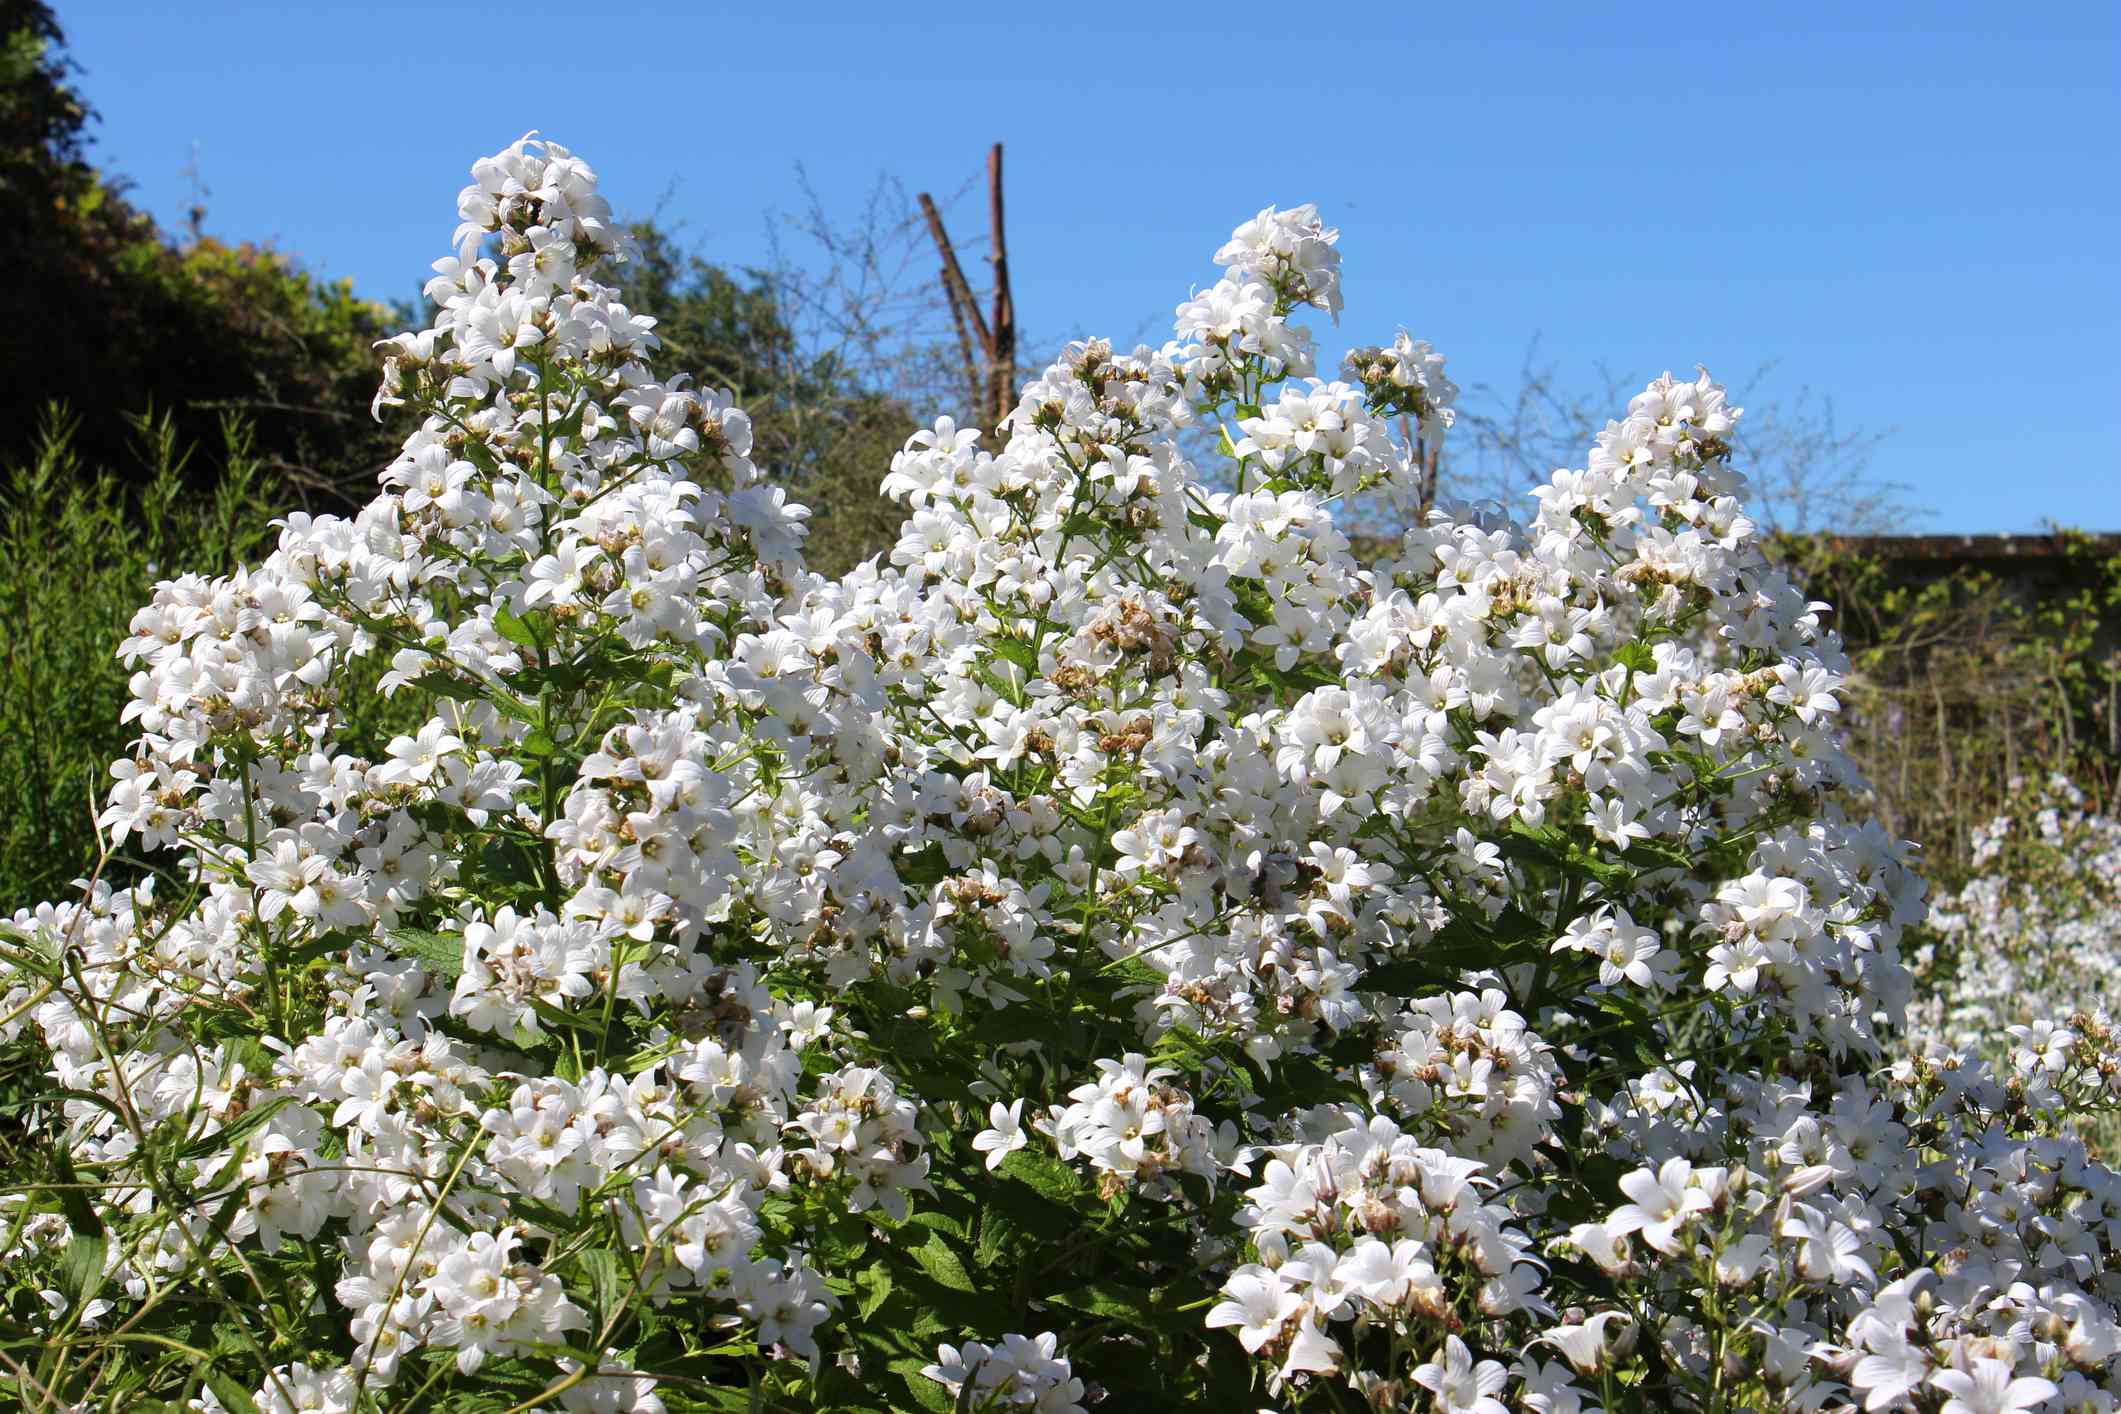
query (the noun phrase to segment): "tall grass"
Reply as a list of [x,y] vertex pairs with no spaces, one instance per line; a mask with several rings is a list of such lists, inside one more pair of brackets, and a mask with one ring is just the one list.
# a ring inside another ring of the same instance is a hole
[[221,425],[223,473],[205,490],[190,472],[194,449],[181,444],[168,416],[131,417],[135,462],[123,467],[82,465],[74,450],[77,420],[54,411],[46,415],[34,456],[0,470],[0,906],[0,915],[30,901],[63,896],[94,865],[99,851],[92,817],[108,786],[107,768],[134,735],[119,719],[127,698],[127,673],[114,652],[155,581],[189,571],[221,574],[262,553],[274,537],[272,500],[245,425],[231,418]]

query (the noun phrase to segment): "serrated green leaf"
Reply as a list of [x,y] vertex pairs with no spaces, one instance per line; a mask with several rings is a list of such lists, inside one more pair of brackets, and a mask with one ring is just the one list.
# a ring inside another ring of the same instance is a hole
[[857,1276],[855,1282],[860,1298],[857,1307],[857,1316],[864,1321],[870,1320],[891,1296],[894,1286],[889,1270],[880,1263],[863,1270]]
[[1028,675],[1036,676],[1038,672],[1038,655],[1030,645],[1018,639],[1004,635],[998,635],[987,643],[989,648],[998,656],[1019,668]]
[[975,1265],[983,1271],[992,1270],[1013,1237],[1018,1233],[1017,1227],[998,1212],[990,1209],[982,1214],[977,1242],[973,1253]]
[[1001,1173],[1029,1187],[1043,1199],[1070,1207],[1088,1186],[1074,1169],[1049,1155],[1033,1153],[1027,1149],[1020,1149],[1010,1154],[1003,1163]]
[[465,942],[462,934],[448,934],[418,928],[402,927],[390,931],[388,936],[396,953],[416,962],[430,974],[453,983],[464,971],[463,953]]
[[1149,1325],[1157,1318],[1152,1294],[1114,1282],[1094,1282],[1051,1295],[1048,1299],[1056,1304],[1091,1315],[1125,1321],[1131,1326]]
[[921,1372],[929,1362],[912,1358],[891,1361],[887,1368],[901,1377],[916,1404],[922,1409],[947,1413],[954,1408],[953,1401],[944,1387]]
[[98,1227],[94,1232],[74,1231],[60,1262],[57,1277],[57,1288],[67,1297],[71,1309],[77,1309],[93,1297],[102,1284],[109,1245],[106,1234]]
[[931,1233],[927,1241],[918,1247],[911,1249],[911,1255],[922,1271],[939,1284],[952,1290],[976,1295],[978,1288],[972,1280],[963,1262],[945,1241],[940,1233]]
[[251,1391],[225,1372],[210,1365],[204,1373],[205,1382],[231,1414],[260,1414],[253,1398]]
[[607,1317],[618,1308],[625,1283],[619,1269],[616,1253],[604,1248],[590,1248],[580,1254],[579,1261],[596,1300],[598,1313]]
[[494,609],[493,622],[496,633],[505,640],[518,646],[534,648],[538,646],[537,637],[530,624],[522,617],[515,614],[504,606],[496,605]]
[[925,1208],[911,1214],[907,1220],[911,1224],[953,1237],[963,1239],[969,1237],[969,1231],[965,1222],[940,1209]]

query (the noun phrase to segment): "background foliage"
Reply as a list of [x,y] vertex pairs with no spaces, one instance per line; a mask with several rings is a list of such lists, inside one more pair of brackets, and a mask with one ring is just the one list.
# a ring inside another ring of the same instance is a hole
[[209,495],[193,494],[186,482],[196,449],[180,444],[172,418],[136,419],[125,429],[135,441],[122,465],[84,465],[77,451],[78,424],[55,417],[45,420],[32,453],[0,472],[0,702],[0,885],[11,899],[62,895],[70,881],[93,868],[96,851],[90,795],[101,800],[108,761],[121,754],[132,729],[118,720],[126,699],[126,673],[113,656],[114,642],[157,579],[182,569],[211,574],[228,572],[255,555],[269,536],[269,508],[247,428],[232,420],[225,427]]
[[1974,562],[1927,568],[1889,563],[1872,544],[1828,536],[1782,537],[1776,549],[1830,603],[1857,672],[1848,686],[1847,742],[1875,787],[1877,814],[1890,831],[1924,844],[1941,876],[1954,880],[1974,849],[1974,832],[2012,808],[2018,781],[2066,776],[2097,803],[2111,803],[2118,768],[2116,699],[2121,677],[2113,633],[2121,597],[2121,557],[2082,534],[2062,532],[2035,574],[2010,579]]

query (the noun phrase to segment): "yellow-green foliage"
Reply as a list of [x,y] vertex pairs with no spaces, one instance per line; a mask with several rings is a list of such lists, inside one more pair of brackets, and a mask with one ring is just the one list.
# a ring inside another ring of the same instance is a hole
[[1932,876],[1957,883],[1973,848],[1975,832],[2010,809],[2014,780],[2064,775],[2092,796],[2094,805],[2111,804],[2117,782],[2116,699],[2121,673],[2110,630],[2121,607],[2121,559],[2080,533],[2061,531],[2056,554],[2040,558],[2040,574],[2013,581],[1970,563],[1919,576],[1867,549],[1828,537],[1782,537],[1776,549],[1821,599],[1831,602],[1855,672],[1844,691],[1846,744],[1874,788],[1874,807],[1886,828],[1925,847]]
[[[109,786],[108,765],[126,751],[137,729],[120,721],[128,678],[114,651],[156,581],[185,573],[224,574],[269,552],[275,533],[268,522],[281,506],[244,422],[226,418],[218,446],[201,450],[181,443],[168,416],[131,419],[134,459],[120,466],[82,464],[71,422],[51,412],[32,456],[0,468],[0,892],[10,899],[65,897],[72,881],[98,868],[100,853],[91,810]],[[370,695],[354,710],[364,726],[384,723],[389,706]],[[106,875],[129,873],[135,866],[121,857],[103,863]],[[209,451],[216,470],[203,487],[196,467]]]

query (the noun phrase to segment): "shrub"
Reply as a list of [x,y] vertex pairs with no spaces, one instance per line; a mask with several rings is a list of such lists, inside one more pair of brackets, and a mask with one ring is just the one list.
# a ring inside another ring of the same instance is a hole
[[93,113],[76,88],[60,25],[43,0],[8,0],[0,9],[0,226],[9,231],[14,278],[0,286],[0,322],[19,333],[0,346],[0,463],[35,459],[38,414],[51,401],[97,412],[74,428],[74,446],[87,466],[125,468],[131,447],[126,415],[156,409],[175,425],[178,444],[199,449],[187,462],[192,488],[204,494],[220,474],[218,424],[226,412],[240,408],[253,435],[243,452],[278,481],[360,499],[397,438],[356,416],[362,393],[373,381],[372,343],[390,331],[391,309],[353,296],[349,283],[314,279],[283,254],[252,244],[227,245],[199,235],[196,209],[190,239],[178,242],[127,200],[125,182],[101,173],[86,159]]
[[[165,876],[16,913],[4,1018],[17,1094],[36,1107],[10,1217],[24,1402],[154,1396],[212,1408],[749,1409],[1189,1407],[1645,1409],[2109,1407],[2120,1383],[2114,1174],[2087,1158],[2076,1126],[2117,1101],[2113,1035],[2098,1025],[2016,1074],[1896,1050],[1922,888],[1882,832],[1843,813],[1855,782],[1831,735],[1843,657],[1804,596],[1758,554],[1730,462],[1737,412],[1707,378],[1653,381],[1521,525],[1437,514],[1366,571],[1334,521],[1343,499],[1401,489],[1413,471],[1391,422],[1449,423],[1438,360],[1406,336],[1318,382],[1298,308],[1340,309],[1336,237],[1308,206],[1245,221],[1163,350],[1079,344],[1026,387],[998,456],[946,420],[912,437],[884,483],[911,511],[891,556],[829,581],[802,566],[803,515],[751,463],[748,420],[725,396],[655,379],[653,327],[595,281],[623,244],[581,160],[528,140],[476,165],[432,329],[396,340],[381,393],[423,419],[357,518],[290,516],[260,565],[161,583],[127,640],[139,745],[116,765],[106,827],[175,859]],[[419,724],[386,742],[339,728],[366,661]],[[1194,422],[1219,429],[1224,490],[1210,492],[1172,440]]]

